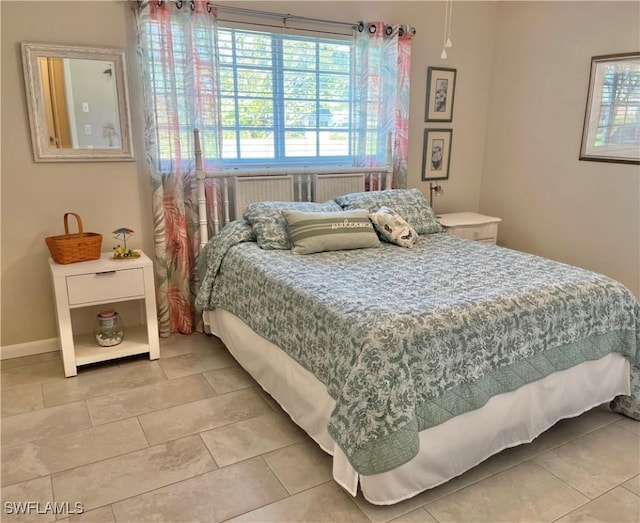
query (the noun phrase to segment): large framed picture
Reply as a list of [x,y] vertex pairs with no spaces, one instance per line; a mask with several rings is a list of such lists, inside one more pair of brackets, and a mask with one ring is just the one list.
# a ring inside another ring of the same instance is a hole
[[594,56],[591,60],[591,70],[579,160],[640,164],[640,52],[612,55]]
[[425,129],[424,134],[422,177],[422,181],[437,180],[444,180],[449,178],[449,170],[451,154],[452,137],[453,129]]
[[456,69],[446,68],[428,67],[425,118],[425,122],[452,122],[455,90],[456,74]]

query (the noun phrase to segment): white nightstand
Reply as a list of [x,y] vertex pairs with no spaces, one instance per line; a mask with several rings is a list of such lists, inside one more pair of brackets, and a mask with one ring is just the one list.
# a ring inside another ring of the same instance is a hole
[[[69,264],[59,264],[49,259],[55,297],[57,321],[65,373],[67,377],[77,375],[77,366],[127,356],[149,352],[150,359],[159,359],[159,341],[156,308],[153,263],[143,252],[140,258],[128,260],[112,260],[113,253],[102,253],[101,259]],[[79,308],[125,301],[138,300],[144,307],[145,325],[125,325],[125,338],[120,344],[113,347],[100,347],[93,334],[85,335],[74,335],[71,320],[71,310]]]
[[496,244],[498,231],[498,225],[501,219],[496,217],[486,216],[481,214],[470,212],[460,212],[439,215],[438,218],[441,225],[445,228],[448,233],[463,238],[488,243]]

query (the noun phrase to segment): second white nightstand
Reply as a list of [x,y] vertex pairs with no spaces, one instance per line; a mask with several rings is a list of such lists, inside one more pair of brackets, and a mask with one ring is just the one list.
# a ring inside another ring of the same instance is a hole
[[[103,253],[100,259],[96,260],[69,264],[59,264],[50,259],[50,269],[54,288],[57,318],[65,375],[68,377],[77,375],[77,366],[136,354],[149,353],[150,360],[159,358],[159,342],[152,261],[143,252],[140,258],[128,260],[112,260],[112,253]],[[111,347],[100,347],[93,335],[75,335],[72,328],[71,313],[73,309],[138,299],[144,306],[143,316],[146,325],[125,325],[125,338],[119,345]]]
[[439,221],[448,233],[462,238],[489,243],[496,244],[498,231],[498,225],[502,219],[471,212],[461,212],[457,213],[450,213],[439,215]]

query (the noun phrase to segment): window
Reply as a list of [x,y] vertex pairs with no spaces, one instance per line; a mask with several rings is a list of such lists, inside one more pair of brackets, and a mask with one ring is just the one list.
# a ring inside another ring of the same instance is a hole
[[220,27],[218,34],[220,99],[222,135],[222,155],[225,165],[245,165],[253,163],[300,163],[342,161],[350,159],[353,97],[352,74],[352,45],[350,41],[311,37],[303,37]]
[[592,66],[580,159],[585,160],[608,161],[630,163],[640,163],[640,55],[634,53],[630,54],[592,57]]

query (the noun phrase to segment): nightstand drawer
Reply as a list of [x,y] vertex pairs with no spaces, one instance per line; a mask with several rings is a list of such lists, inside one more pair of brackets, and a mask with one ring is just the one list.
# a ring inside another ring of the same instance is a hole
[[93,273],[66,277],[69,305],[76,305],[80,304],[138,297],[143,297],[145,293],[144,278],[142,268]]
[[498,223],[487,223],[487,224],[468,226],[463,226],[450,228],[446,229],[449,233],[462,238],[473,240],[495,240],[497,233]]

